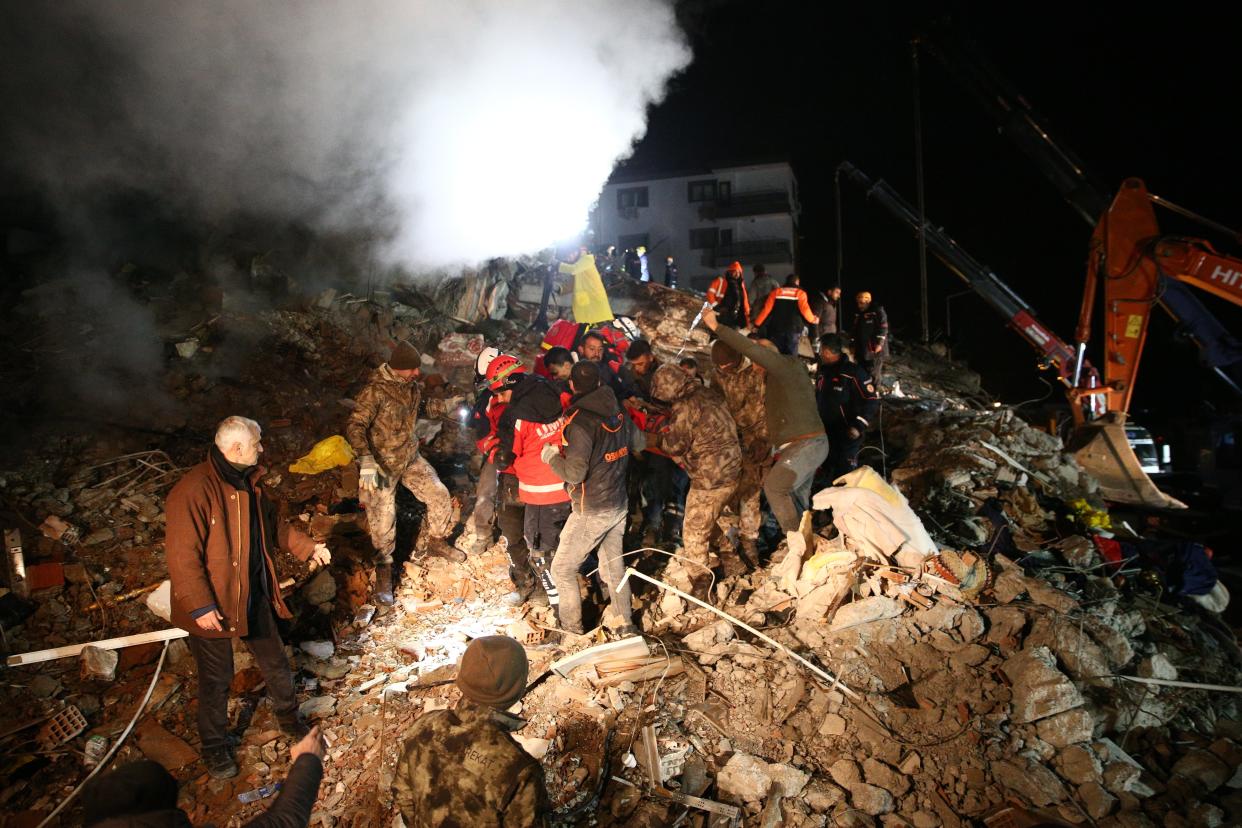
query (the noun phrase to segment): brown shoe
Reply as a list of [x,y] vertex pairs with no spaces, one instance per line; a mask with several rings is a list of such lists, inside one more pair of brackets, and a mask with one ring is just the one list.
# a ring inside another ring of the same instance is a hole
[[425,555],[434,557],[438,557],[459,563],[467,561],[467,555],[453,546],[443,539],[433,539],[428,545]]

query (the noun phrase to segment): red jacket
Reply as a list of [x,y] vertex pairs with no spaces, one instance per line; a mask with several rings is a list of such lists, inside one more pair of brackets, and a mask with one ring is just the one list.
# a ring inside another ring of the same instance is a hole
[[482,454],[486,462],[493,462],[496,449],[500,443],[497,434],[497,429],[500,418],[506,407],[506,403],[498,402],[494,396],[489,399],[486,409],[486,414],[490,427],[489,433],[484,437],[476,441],[476,447]]
[[[666,432],[669,426],[669,415],[664,413],[649,413],[639,408],[626,406],[624,409],[638,430],[647,433]],[[647,448],[643,451],[668,457],[667,453],[658,448]]]
[[564,421],[563,417],[553,422],[541,423],[519,419],[515,421],[513,449],[515,457],[512,468],[518,479],[519,498],[522,503],[532,505],[547,505],[568,502],[570,498],[564,483],[541,458],[541,452],[544,445],[549,444],[559,447]]

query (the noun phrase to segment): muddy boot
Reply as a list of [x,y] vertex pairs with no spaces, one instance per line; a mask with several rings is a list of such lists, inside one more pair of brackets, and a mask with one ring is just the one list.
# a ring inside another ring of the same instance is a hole
[[202,759],[211,777],[217,779],[225,779],[237,776],[239,769],[228,747],[218,747],[203,751]]
[[392,605],[394,601],[392,583],[392,562],[381,562],[376,565],[375,577],[375,585],[372,598],[377,604]]
[[757,567],[759,559],[759,555],[758,540],[754,538],[741,538],[738,552],[738,556],[749,571]]
[[520,606],[530,599],[535,590],[537,583],[535,578],[529,573],[512,566],[509,571],[509,575],[514,588],[504,599],[506,604],[510,606]]
[[692,589],[690,590],[690,594],[697,599],[706,603],[711,604],[711,590],[714,580],[715,580],[711,574],[704,571],[699,574],[691,576]]
[[465,553],[451,545],[444,539],[432,539],[428,544],[424,556],[437,557],[460,563],[466,561],[467,557]]

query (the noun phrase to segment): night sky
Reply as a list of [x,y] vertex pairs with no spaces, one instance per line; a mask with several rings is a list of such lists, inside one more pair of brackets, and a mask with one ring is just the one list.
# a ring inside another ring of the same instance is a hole
[[[1234,92],[1239,78],[1233,30],[1207,8],[1148,11],[1134,4],[1031,4],[1015,15],[1016,4],[921,5],[871,4],[701,2],[682,3],[681,16],[694,41],[695,61],[652,115],[648,134],[630,163],[630,169],[666,169],[784,157],[796,167],[802,204],[801,261],[804,283],[823,286],[836,281],[832,170],[847,158],[874,179],[885,178],[913,203],[915,197],[911,35],[946,19],[971,40],[1050,125],[1053,136],[1083,160],[1089,173],[1109,196],[1125,177],[1142,177],[1154,192],[1228,226],[1242,227]],[[1080,303],[1090,229],[941,64],[927,54],[920,59],[927,213],[977,259],[991,266],[1035,307],[1043,321],[1069,340]],[[888,310],[898,336],[918,338],[918,246],[909,232],[847,184],[843,198],[845,291],[870,287]],[[979,300],[972,296],[953,300],[955,352],[984,374],[986,386],[1010,402],[1043,395],[1031,349]],[[1173,323],[1156,310],[1133,410],[1185,408],[1188,399],[1231,400],[1219,382],[1198,367],[1192,346],[1172,343]],[[933,259],[930,264],[932,336],[943,331],[945,296],[965,287]],[[1242,312],[1222,300],[1203,296],[1210,308],[1233,330],[1242,332]],[[1161,214],[1162,230],[1201,236],[1207,232]],[[1208,235],[1220,249],[1242,255],[1238,246]]]

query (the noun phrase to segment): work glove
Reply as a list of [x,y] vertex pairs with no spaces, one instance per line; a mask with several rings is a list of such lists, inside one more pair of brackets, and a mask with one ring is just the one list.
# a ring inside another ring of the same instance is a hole
[[847,436],[852,440],[858,439],[862,436],[862,432],[856,427],[850,427],[847,431]]
[[309,560],[310,568],[313,570],[319,567],[326,566],[331,562],[331,553],[327,545],[323,543],[317,543]]
[[363,487],[374,488],[379,488],[379,470],[374,458],[370,455],[361,455],[360,460],[359,485]]
[[559,449],[551,443],[547,443],[541,448],[540,457],[545,464],[550,463],[551,459],[560,455]]

